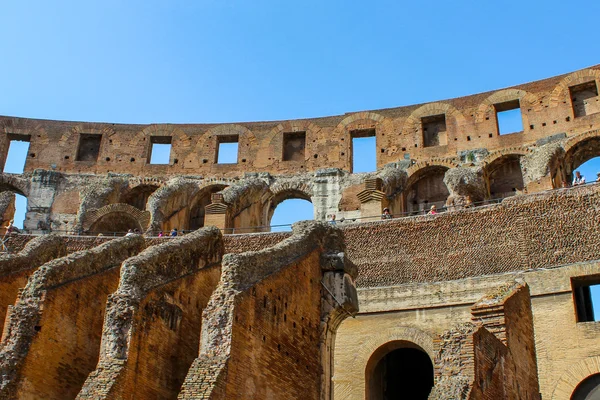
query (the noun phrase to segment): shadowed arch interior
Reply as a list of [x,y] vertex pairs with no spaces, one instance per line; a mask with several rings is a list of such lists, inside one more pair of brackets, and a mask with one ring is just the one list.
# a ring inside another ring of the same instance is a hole
[[133,230],[137,229],[142,231],[142,228],[137,220],[129,214],[122,212],[111,212],[101,217],[93,223],[89,230],[90,233],[101,233],[105,234],[116,233],[126,233],[129,229]]
[[159,187],[155,185],[140,185],[133,188],[128,192],[124,195],[121,202],[131,205],[141,210],[146,210],[147,201],[151,194],[155,192]]
[[403,194],[404,212],[416,214],[428,210],[433,204],[439,209],[445,206],[446,201],[449,195],[449,192],[443,180],[446,172],[448,168],[444,166],[427,166],[413,174],[409,179]]
[[600,399],[600,374],[595,374],[590,376],[581,382],[576,388],[571,396],[571,400],[591,400]]
[[414,400],[427,399],[434,383],[434,373],[433,364],[428,354],[416,344],[406,341],[393,341],[385,344],[377,349],[370,358],[365,369],[366,395],[366,400],[390,400],[404,398]]
[[211,195],[220,191],[226,188],[226,185],[212,185],[205,188],[194,198],[190,211],[189,222],[188,230],[196,230],[204,226],[205,216],[205,207],[211,203]]
[[523,191],[524,185],[523,177],[520,163],[521,155],[512,154],[498,158],[486,167],[489,189],[490,198],[495,199],[509,197]]

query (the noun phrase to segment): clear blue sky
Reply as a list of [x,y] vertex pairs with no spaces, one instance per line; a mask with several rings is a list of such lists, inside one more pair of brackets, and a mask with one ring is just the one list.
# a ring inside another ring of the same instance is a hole
[[[0,29],[0,114],[36,118],[134,123],[169,122],[236,122],[313,117],[426,102],[476,93],[548,77],[600,63],[597,17],[600,13],[600,2],[566,3],[562,1],[431,1],[427,2],[314,0],[291,2],[269,0],[143,1],[131,0],[45,1],[4,1]],[[597,163],[589,168],[593,176],[599,168]]]

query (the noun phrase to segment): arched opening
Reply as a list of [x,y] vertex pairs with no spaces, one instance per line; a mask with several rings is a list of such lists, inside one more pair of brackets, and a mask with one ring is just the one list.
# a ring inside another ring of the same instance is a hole
[[574,173],[577,169],[586,179],[587,184],[588,183],[596,181],[598,172],[600,172],[600,137],[593,137],[586,140],[581,141],[568,150],[565,156],[565,163],[566,177],[569,184],[573,182]]
[[600,374],[595,374],[590,376],[581,382],[576,388],[571,396],[571,400],[595,400],[600,399]]
[[0,197],[0,214],[1,223],[0,227],[2,233],[6,233],[6,229],[11,224],[11,220],[13,226],[19,229],[24,229],[25,222],[28,206],[28,198],[21,191],[9,184],[0,184],[0,193],[3,193]]
[[202,190],[196,197],[190,210],[188,228],[190,230],[196,230],[200,228],[204,227],[205,217],[205,207],[211,203],[211,195],[220,191],[227,187],[226,185],[213,185]]
[[489,184],[489,193],[491,199],[498,199],[513,196],[523,191],[524,185],[522,172],[520,164],[521,155],[506,155],[495,160],[487,166],[486,170]]
[[158,188],[158,186],[152,185],[141,185],[135,187],[123,196],[121,203],[125,203],[135,207],[141,210],[146,210],[147,202],[149,198]]
[[106,235],[121,234],[125,234],[129,229],[133,230],[138,229],[141,233],[142,228],[137,220],[132,216],[123,212],[111,212],[101,217],[92,224],[89,230],[89,233],[96,234],[101,233]]
[[403,195],[404,211],[410,214],[417,214],[422,213],[430,209],[433,204],[439,210],[444,207],[449,194],[447,187],[443,181],[445,173],[449,168],[441,166],[429,166],[414,173],[409,180]]
[[293,223],[304,220],[314,220],[314,208],[309,196],[301,191],[291,190],[279,193],[270,199],[267,209],[267,224],[272,232],[290,231]]
[[427,399],[434,383],[434,371],[433,364],[428,354],[421,348],[414,343],[403,341],[396,341],[387,343],[376,350],[368,361],[366,369],[366,400],[388,400],[404,398],[413,400]]

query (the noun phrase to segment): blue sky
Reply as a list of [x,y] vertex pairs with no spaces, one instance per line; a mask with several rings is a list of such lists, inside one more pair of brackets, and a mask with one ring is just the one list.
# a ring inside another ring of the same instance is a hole
[[[301,2],[224,0],[170,1],[111,0],[63,1],[22,0],[3,3],[0,30],[0,114],[36,118],[133,123],[170,122],[233,122],[304,118],[427,102],[492,90],[557,75],[600,63],[597,18],[600,12],[600,2],[568,4],[563,1],[438,1],[420,2],[333,0],[306,0]],[[283,223],[312,214],[311,206],[303,208],[296,204],[272,222]],[[591,180],[600,166],[597,162],[583,172]]]

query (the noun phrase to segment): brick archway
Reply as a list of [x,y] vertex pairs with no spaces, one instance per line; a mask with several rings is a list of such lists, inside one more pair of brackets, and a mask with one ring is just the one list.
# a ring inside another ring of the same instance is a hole
[[567,75],[558,83],[552,92],[550,98],[550,107],[558,106],[560,103],[568,99],[568,103],[570,103],[569,87],[573,86],[591,81],[596,81],[596,85],[600,85],[600,71],[595,69],[585,69]]
[[263,224],[267,226],[271,224],[271,220],[278,205],[284,201],[290,199],[299,199],[308,201],[314,204],[312,199],[313,195],[312,185],[308,182],[303,182],[293,181],[291,182],[278,182],[270,187],[271,195],[265,201],[262,207],[264,211],[264,220]]
[[[475,123],[482,123],[493,114],[495,113],[494,106],[496,104],[503,103],[515,100],[519,100],[521,109],[526,108],[530,108],[536,111],[540,111],[542,106],[540,104],[537,96],[529,92],[519,89],[505,89],[496,92],[486,98],[486,99],[482,101],[477,110],[475,118]],[[523,126],[529,125],[527,117],[527,114],[522,113],[523,119]]]
[[110,214],[124,214],[130,217],[137,222],[142,230],[146,230],[150,222],[150,212],[141,210],[128,204],[122,203],[116,203],[114,204],[110,204],[101,208],[88,211],[83,219],[82,226],[85,231],[89,230],[94,224],[102,218]]
[[[456,134],[454,127],[457,126],[464,125],[466,121],[464,116],[461,112],[451,105],[443,102],[436,102],[427,104],[426,104],[418,108],[410,114],[403,124],[402,131],[403,134],[417,135],[416,142],[420,147],[424,147],[423,138],[422,118],[444,114],[446,119],[447,133],[448,140]],[[448,123],[449,120],[454,123]]]
[[552,395],[552,400],[569,400],[571,396],[579,384],[589,377],[596,374],[600,373],[600,356],[589,357],[577,363],[564,372],[557,382]]

